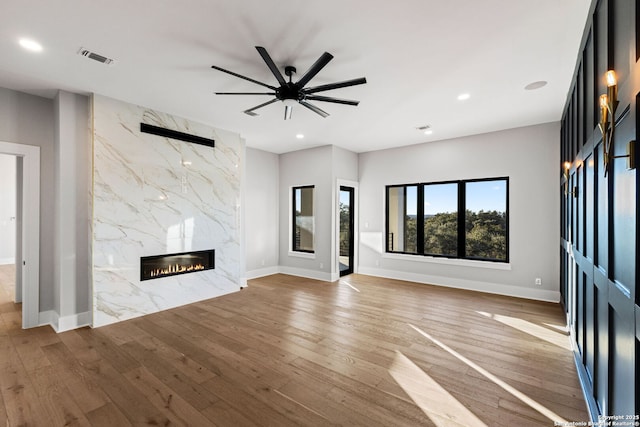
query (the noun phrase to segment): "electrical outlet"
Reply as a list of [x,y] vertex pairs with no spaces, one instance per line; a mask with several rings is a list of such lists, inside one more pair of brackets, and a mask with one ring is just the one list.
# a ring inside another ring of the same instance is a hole
[[536,278],[535,281],[535,285],[537,285],[541,286],[542,284],[542,279],[540,278]]
[[323,263],[320,263],[320,269],[323,269]]

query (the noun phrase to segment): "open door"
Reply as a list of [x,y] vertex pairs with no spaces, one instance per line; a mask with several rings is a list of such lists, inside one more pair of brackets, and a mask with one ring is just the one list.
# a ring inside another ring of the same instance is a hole
[[340,219],[339,240],[339,267],[340,277],[354,273],[354,212],[355,188],[344,186],[340,186],[339,203],[339,215]]

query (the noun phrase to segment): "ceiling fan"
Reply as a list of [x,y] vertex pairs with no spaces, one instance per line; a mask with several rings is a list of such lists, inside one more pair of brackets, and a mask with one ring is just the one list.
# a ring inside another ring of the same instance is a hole
[[286,66],[284,70],[289,79],[287,82],[264,47],[256,46],[257,50],[280,85],[278,87],[267,84],[222,68],[214,65],[212,68],[265,87],[270,89],[274,92],[215,92],[216,95],[270,95],[276,98],[244,111],[248,115],[257,116],[256,110],[278,101],[283,101],[285,105],[285,111],[284,120],[291,119],[293,106],[296,102],[325,118],[330,115],[308,101],[315,101],[326,102],[357,106],[360,101],[349,100],[319,95],[315,93],[367,83],[364,77],[333,83],[310,87],[306,87],[307,83],[327,65],[334,57],[325,51],[320,57],[296,83],[291,80],[296,72],[296,68],[292,66]]

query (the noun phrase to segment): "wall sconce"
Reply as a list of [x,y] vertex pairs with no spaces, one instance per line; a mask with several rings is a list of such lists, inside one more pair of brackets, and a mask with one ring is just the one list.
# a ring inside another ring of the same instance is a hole
[[617,78],[613,69],[606,72],[605,77],[607,84],[607,94],[600,95],[600,111],[601,111],[599,127],[603,137],[603,153],[604,175],[607,175],[611,159],[611,146],[613,139],[615,127],[615,112],[619,103],[617,97]]
[[616,158],[627,158],[627,169],[636,169],[635,140],[630,141],[627,145],[627,155],[612,156],[612,145],[615,126],[615,112],[619,103],[617,97],[617,78],[614,70],[609,70],[605,75],[607,86],[607,94],[600,95],[600,107],[601,113],[599,127],[603,136],[603,151],[604,173],[606,178],[612,160]]
[[[571,167],[571,162],[567,161],[563,163],[563,176],[565,180],[564,187],[564,193],[565,197],[569,195],[570,194],[569,189],[569,171]],[[574,194],[572,190],[571,194]]]
[[563,176],[567,181],[569,178],[569,171],[571,167],[571,162],[570,162],[567,161],[563,163]]

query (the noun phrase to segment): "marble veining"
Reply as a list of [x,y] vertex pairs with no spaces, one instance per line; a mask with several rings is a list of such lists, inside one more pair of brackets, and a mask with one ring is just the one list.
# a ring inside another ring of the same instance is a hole
[[[238,135],[195,122],[97,95],[93,99],[94,158],[93,215],[93,327],[100,326],[239,290],[241,260],[239,212],[243,143]],[[204,249],[216,249],[216,269],[140,282],[140,257]],[[214,148],[139,132],[141,122],[214,139]]]

